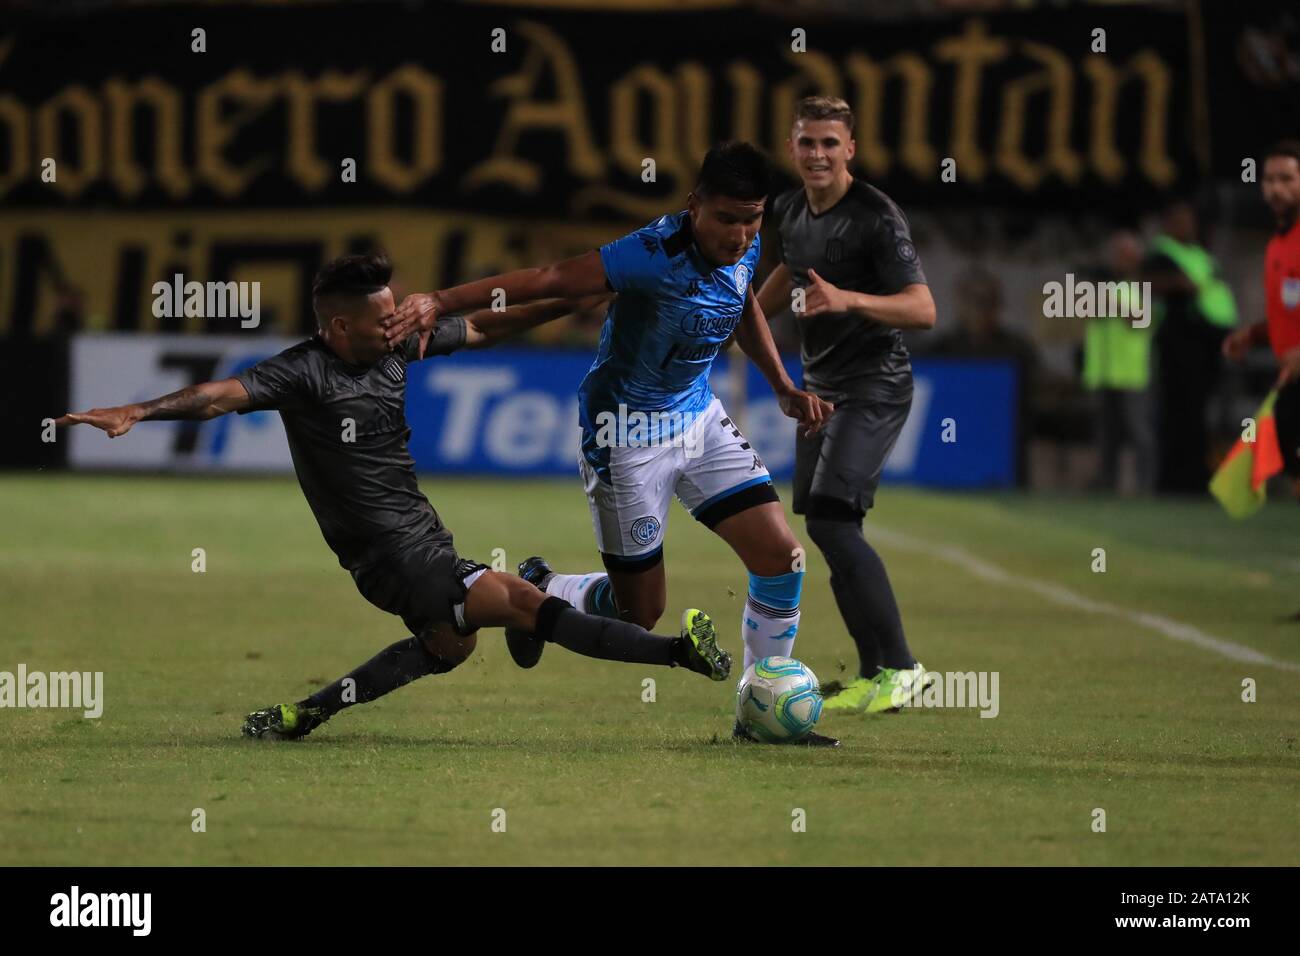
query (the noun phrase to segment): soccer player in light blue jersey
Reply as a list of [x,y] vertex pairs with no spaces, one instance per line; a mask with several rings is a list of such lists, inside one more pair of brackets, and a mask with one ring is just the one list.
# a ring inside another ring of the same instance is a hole
[[[598,355],[578,391],[582,441],[580,464],[605,573],[555,574],[540,557],[527,560],[519,570],[531,583],[583,610],[653,627],[664,611],[666,596],[662,543],[672,496],[732,547],[749,571],[748,594],[741,621],[746,665],[770,655],[791,656],[798,626],[804,554],[789,526],[766,467],[710,389],[709,376],[716,355],[732,336],[765,376],[785,413],[810,432],[820,430],[834,409],[828,402],[794,386],[784,369],[751,285],[760,250],[759,231],[770,187],[770,168],[762,153],[747,143],[726,143],[707,153],[686,210],[665,216],[597,250],[547,266],[515,271],[432,293],[409,295],[388,322],[387,335],[395,345],[416,331],[429,333],[443,316],[486,308],[503,295],[510,304],[616,293],[603,326]],[[529,636],[507,632],[513,656],[523,666],[534,665],[543,647]],[[812,733],[800,742],[834,747],[835,739]]]

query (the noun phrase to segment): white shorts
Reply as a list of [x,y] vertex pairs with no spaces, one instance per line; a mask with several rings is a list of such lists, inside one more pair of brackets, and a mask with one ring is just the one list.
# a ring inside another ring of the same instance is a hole
[[671,498],[675,494],[694,517],[711,527],[730,515],[760,503],[777,500],[768,471],[759,456],[731,420],[716,397],[691,425],[683,439],[657,447],[609,447],[607,478],[602,476],[584,457],[579,462],[590,506],[597,546],[606,558],[628,559],[631,566],[650,562],[661,550]]

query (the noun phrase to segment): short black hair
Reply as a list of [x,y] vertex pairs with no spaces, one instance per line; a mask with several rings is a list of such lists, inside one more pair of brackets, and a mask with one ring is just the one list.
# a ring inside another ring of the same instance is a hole
[[771,166],[763,153],[751,144],[741,141],[731,141],[714,146],[704,157],[694,191],[699,197],[719,196],[753,202],[766,199],[771,190]]
[[1294,139],[1283,139],[1271,146],[1265,155],[1265,159],[1276,157],[1288,157],[1296,159],[1300,164],[1300,140]]
[[331,310],[340,299],[361,298],[380,291],[389,284],[392,273],[392,264],[386,254],[382,253],[365,254],[340,256],[326,263],[315,276],[312,287],[312,303],[319,323],[324,323],[328,316],[322,306],[329,299]]

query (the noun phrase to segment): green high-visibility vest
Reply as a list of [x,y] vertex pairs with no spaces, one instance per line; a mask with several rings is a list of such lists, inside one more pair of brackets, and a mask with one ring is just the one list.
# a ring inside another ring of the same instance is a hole
[[[1226,283],[1215,275],[1216,266],[1212,257],[1204,248],[1194,245],[1181,243],[1165,235],[1159,235],[1152,240],[1151,249],[1169,257],[1197,287],[1197,307],[1204,318],[1213,325],[1230,328],[1237,324],[1237,313],[1234,296]],[[1157,308],[1156,320],[1163,319],[1163,305]]]
[[1116,302],[1119,317],[1101,317],[1088,321],[1085,329],[1083,383],[1086,389],[1145,390],[1149,385],[1151,328],[1133,328],[1131,318],[1122,317],[1130,313],[1130,284],[1126,281],[1119,281]]

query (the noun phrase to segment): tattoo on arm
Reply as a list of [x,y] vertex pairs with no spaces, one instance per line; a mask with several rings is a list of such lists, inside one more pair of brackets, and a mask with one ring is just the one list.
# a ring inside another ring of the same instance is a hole
[[173,420],[209,418],[221,413],[220,409],[213,414],[211,397],[198,386],[189,386],[180,390],[150,401],[141,403],[142,420]]

